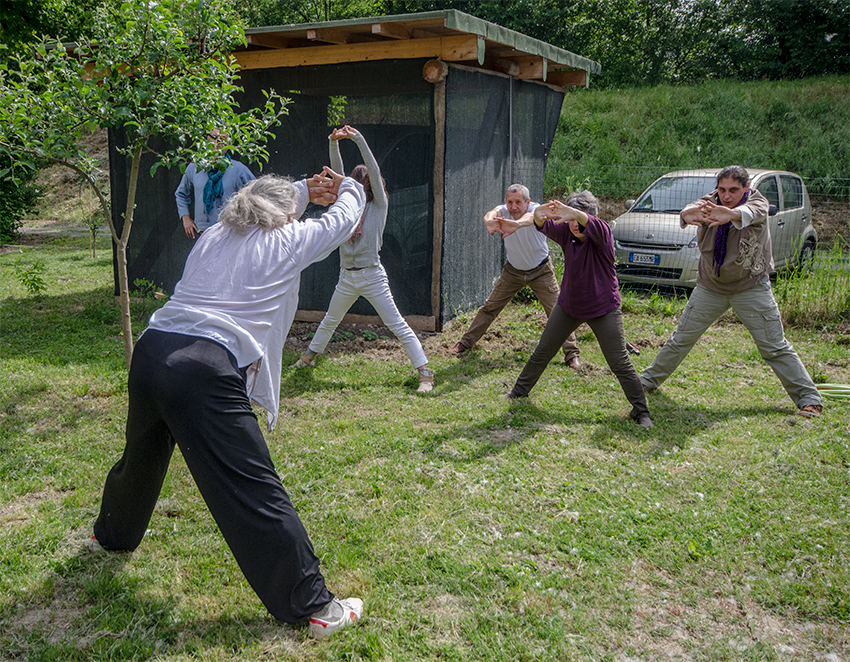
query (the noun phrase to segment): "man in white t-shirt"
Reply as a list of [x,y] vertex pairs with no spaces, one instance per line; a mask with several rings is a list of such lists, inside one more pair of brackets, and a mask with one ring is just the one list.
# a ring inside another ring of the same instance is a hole
[[[555,275],[545,235],[537,231],[532,224],[505,236],[501,227],[501,220],[509,218],[518,221],[527,216],[531,218],[538,203],[531,201],[528,188],[520,184],[512,184],[506,192],[504,205],[500,205],[485,214],[483,221],[491,236],[497,232],[503,236],[507,258],[500,276],[487,300],[460,341],[451,348],[450,352],[459,356],[473,347],[504,308],[525,285],[530,287],[548,316],[556,303],[560,288]],[[564,357],[567,366],[576,369],[580,367],[579,351],[574,334],[571,334],[563,344]]]

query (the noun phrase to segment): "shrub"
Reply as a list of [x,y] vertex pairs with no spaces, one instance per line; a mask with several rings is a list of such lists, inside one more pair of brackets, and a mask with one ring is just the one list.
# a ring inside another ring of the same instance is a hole
[[[31,173],[15,180],[5,176],[0,176],[0,243],[13,243],[19,236],[23,217],[35,208],[41,194],[34,186],[32,182],[35,176],[35,171],[26,171]],[[2,156],[0,160],[0,173],[8,166],[9,156]]]

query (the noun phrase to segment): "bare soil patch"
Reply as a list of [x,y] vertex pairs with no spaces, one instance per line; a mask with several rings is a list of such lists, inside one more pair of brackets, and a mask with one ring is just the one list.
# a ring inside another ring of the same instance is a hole
[[17,498],[6,504],[0,507],[0,527],[10,525],[19,525],[24,523],[31,518],[34,510],[42,503],[46,501],[51,501],[55,502],[64,497],[65,492],[55,489],[47,489],[30,493]]

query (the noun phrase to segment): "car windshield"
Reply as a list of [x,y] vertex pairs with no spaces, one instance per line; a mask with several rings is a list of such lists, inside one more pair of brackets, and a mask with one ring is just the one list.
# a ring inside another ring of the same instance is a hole
[[675,176],[673,177],[665,177],[655,182],[638,200],[631,211],[663,213],[678,213],[688,204],[713,191],[716,187],[715,176]]

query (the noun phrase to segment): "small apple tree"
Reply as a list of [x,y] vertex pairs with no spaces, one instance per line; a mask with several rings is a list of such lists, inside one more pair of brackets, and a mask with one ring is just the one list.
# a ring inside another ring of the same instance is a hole
[[[93,190],[106,217],[116,250],[123,338],[126,362],[129,368],[133,349],[126,253],[133,219],[141,159],[144,152],[156,155],[151,174],[160,166],[184,166],[193,160],[199,168],[226,167],[225,155],[209,136],[215,127],[228,137],[228,147],[237,150],[246,162],[267,162],[268,154],[264,145],[289,102],[272,91],[265,93],[265,106],[240,113],[233,95],[240,90],[233,48],[245,44],[244,30],[228,3],[221,0],[129,0],[117,8],[104,7],[97,12],[93,36],[71,47],[45,40],[30,57],[11,58],[0,69],[0,153],[11,156],[11,168],[0,170],[0,176],[35,170],[44,161],[64,165],[79,174]],[[122,151],[131,161],[127,199],[120,235],[113,221],[107,195],[96,176],[96,164],[80,142],[84,132],[102,128],[123,129],[128,140]],[[170,145],[164,152],[153,151],[154,143]]]

